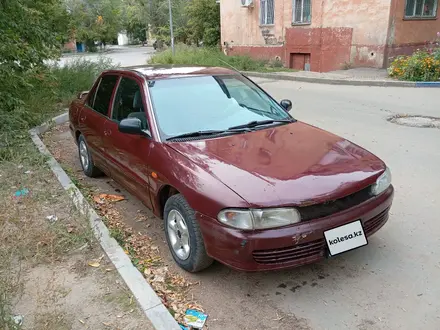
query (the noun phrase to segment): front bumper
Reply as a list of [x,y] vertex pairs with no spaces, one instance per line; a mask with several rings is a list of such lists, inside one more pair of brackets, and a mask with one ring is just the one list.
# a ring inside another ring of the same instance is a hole
[[197,215],[203,236],[207,253],[213,258],[231,267],[239,270],[252,271],[272,270],[295,267],[316,262],[326,257],[328,250],[324,237],[324,231],[360,219],[367,237],[372,235],[386,223],[395,191],[391,185],[387,190],[380,195],[347,210],[319,219],[303,222],[292,226],[266,230],[247,232],[224,226],[216,220],[199,213]]

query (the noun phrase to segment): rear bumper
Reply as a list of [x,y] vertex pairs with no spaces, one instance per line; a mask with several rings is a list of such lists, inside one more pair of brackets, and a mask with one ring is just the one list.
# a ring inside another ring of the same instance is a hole
[[198,213],[197,216],[204,239],[207,252],[213,258],[231,267],[239,270],[252,271],[272,270],[295,267],[316,262],[326,257],[328,252],[323,232],[327,230],[360,219],[363,225],[366,236],[370,236],[382,227],[388,220],[388,213],[393,200],[394,190],[392,185],[382,194],[354,207],[327,217],[304,222],[294,226],[261,231],[247,232],[223,226],[217,220]]

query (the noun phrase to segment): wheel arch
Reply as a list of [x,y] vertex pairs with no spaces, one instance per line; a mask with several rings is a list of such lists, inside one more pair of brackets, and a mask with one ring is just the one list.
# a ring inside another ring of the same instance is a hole
[[172,196],[181,193],[178,189],[173,186],[169,184],[167,184],[160,188],[160,189],[157,195],[156,200],[156,204],[158,207],[158,212],[157,212],[161,219],[162,217],[163,219],[165,205],[168,199]]

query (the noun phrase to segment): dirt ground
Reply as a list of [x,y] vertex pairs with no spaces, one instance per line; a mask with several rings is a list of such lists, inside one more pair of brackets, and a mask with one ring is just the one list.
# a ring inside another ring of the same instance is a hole
[[[126,199],[117,203],[116,207],[123,217],[125,223],[132,227],[134,231],[148,235],[159,251],[159,255],[171,272],[182,276],[189,282],[200,284],[192,286],[188,294],[188,299],[198,301],[208,315],[207,328],[215,330],[232,329],[292,329],[301,330],[310,329],[306,320],[299,318],[292,314],[287,314],[276,308],[270,295],[260,292],[257,284],[256,288],[253,282],[247,283],[247,276],[255,277],[262,276],[261,274],[249,274],[238,272],[216,263],[207,270],[201,273],[193,274],[187,273],[176,266],[169,252],[165,239],[162,220],[156,217],[140,202],[123,189],[118,183],[107,177],[92,179],[85,177],[82,173],[77,152],[77,148],[70,134],[67,123],[54,129],[44,136],[44,142],[54,156],[68,173],[75,178],[78,185],[97,194],[102,193],[123,195]],[[259,310],[254,310],[257,305]]]
[[[11,330],[21,329],[44,330],[97,329],[153,329],[115,269],[107,259],[92,235],[87,220],[78,214],[70,199],[50,170],[44,163],[44,159],[25,160],[23,164],[2,164],[0,170],[0,329]],[[23,192],[21,196],[15,196],[18,190]]]
[[23,329],[128,329],[132,330],[139,329],[153,329],[141,312],[134,300],[110,262],[103,257],[99,268],[89,267],[90,253],[77,253],[62,261],[49,265],[45,264],[36,266],[28,270],[23,277],[23,292],[14,309],[15,313],[24,316]]

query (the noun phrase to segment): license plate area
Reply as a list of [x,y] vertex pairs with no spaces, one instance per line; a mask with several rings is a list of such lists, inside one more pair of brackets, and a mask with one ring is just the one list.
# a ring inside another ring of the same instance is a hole
[[325,231],[324,234],[330,257],[367,245],[368,241],[365,235],[364,230],[362,224],[360,220],[357,220],[350,223]]

